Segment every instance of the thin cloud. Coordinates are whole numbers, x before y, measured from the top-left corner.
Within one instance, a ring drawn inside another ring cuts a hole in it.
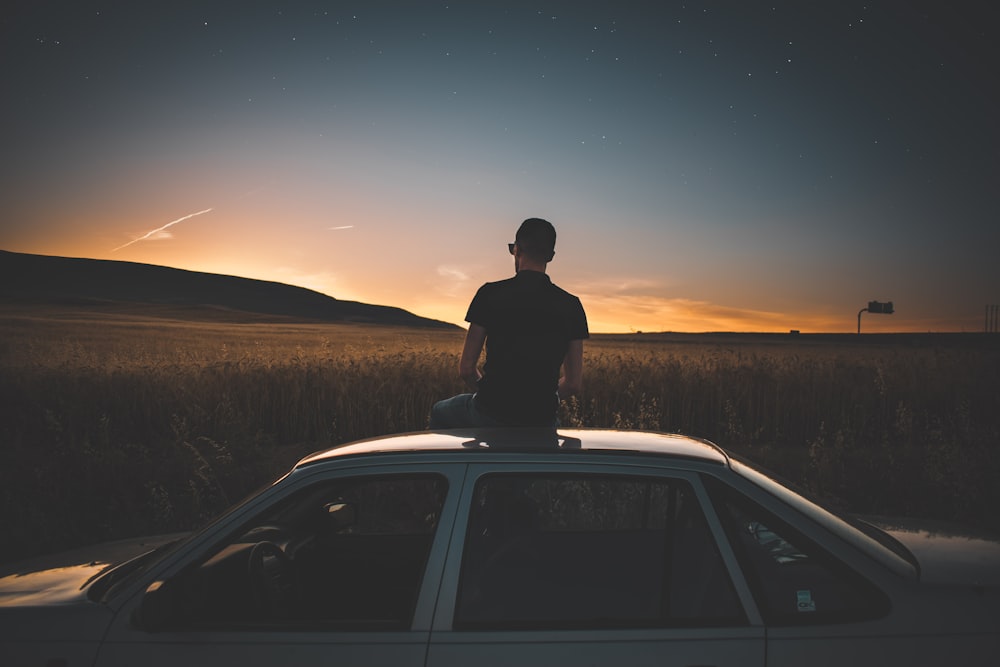
[[[333,231],[343,230],[350,229],[354,228],[354,225],[343,225],[345,226],[341,226],[329,227],[328,230]]]
[[[135,239],[112,250],[111,252],[115,252],[138,242],[162,235],[164,231],[172,226],[189,219],[213,211],[212,207],[201,211],[186,215],[149,232],[142,236]]]
[[[452,266],[442,265],[437,267],[437,271],[438,275],[450,281],[465,281],[469,280],[469,276],[465,272],[458,268]]]
[[[448,297],[453,298],[461,295],[468,299],[467,289],[467,285],[470,278],[469,274],[464,270],[456,266],[446,265],[440,265],[435,269],[439,280],[436,280],[435,291]]]

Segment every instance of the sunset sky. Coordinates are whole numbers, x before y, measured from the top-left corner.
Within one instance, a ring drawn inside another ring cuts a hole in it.
[[[560,234],[550,276],[584,301],[592,331],[758,331],[851,332],[869,300],[894,301],[894,315],[864,315],[862,331],[983,331],[985,306],[1000,303],[999,24],[992,2],[737,1],[366,2],[115,2],[16,0],[0,11],[0,250],[130,261],[286,282],[340,298],[401,307],[420,315],[460,323],[478,285],[514,271],[506,247],[522,218],[551,219]]]

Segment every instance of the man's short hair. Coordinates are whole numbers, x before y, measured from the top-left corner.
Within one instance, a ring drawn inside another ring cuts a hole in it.
[[[515,241],[523,253],[537,260],[548,262],[553,258],[556,239],[556,232],[552,224],[546,220],[539,218],[530,218],[523,221],[516,234]]]

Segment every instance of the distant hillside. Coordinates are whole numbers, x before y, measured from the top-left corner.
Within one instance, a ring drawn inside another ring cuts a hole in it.
[[[123,303],[167,305],[192,308],[192,312],[209,308],[296,319],[439,328],[459,328],[452,324],[421,317],[399,308],[339,300],[312,290],[280,283],[129,262],[58,257],[0,251],[0,299],[28,303]]]

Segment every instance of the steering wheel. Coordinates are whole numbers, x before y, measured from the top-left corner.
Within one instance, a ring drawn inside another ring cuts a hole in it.
[[[286,618],[290,615],[297,598],[297,590],[290,558],[280,547],[272,542],[262,541],[253,545],[248,558],[249,576],[253,597],[258,613],[264,618]]]

